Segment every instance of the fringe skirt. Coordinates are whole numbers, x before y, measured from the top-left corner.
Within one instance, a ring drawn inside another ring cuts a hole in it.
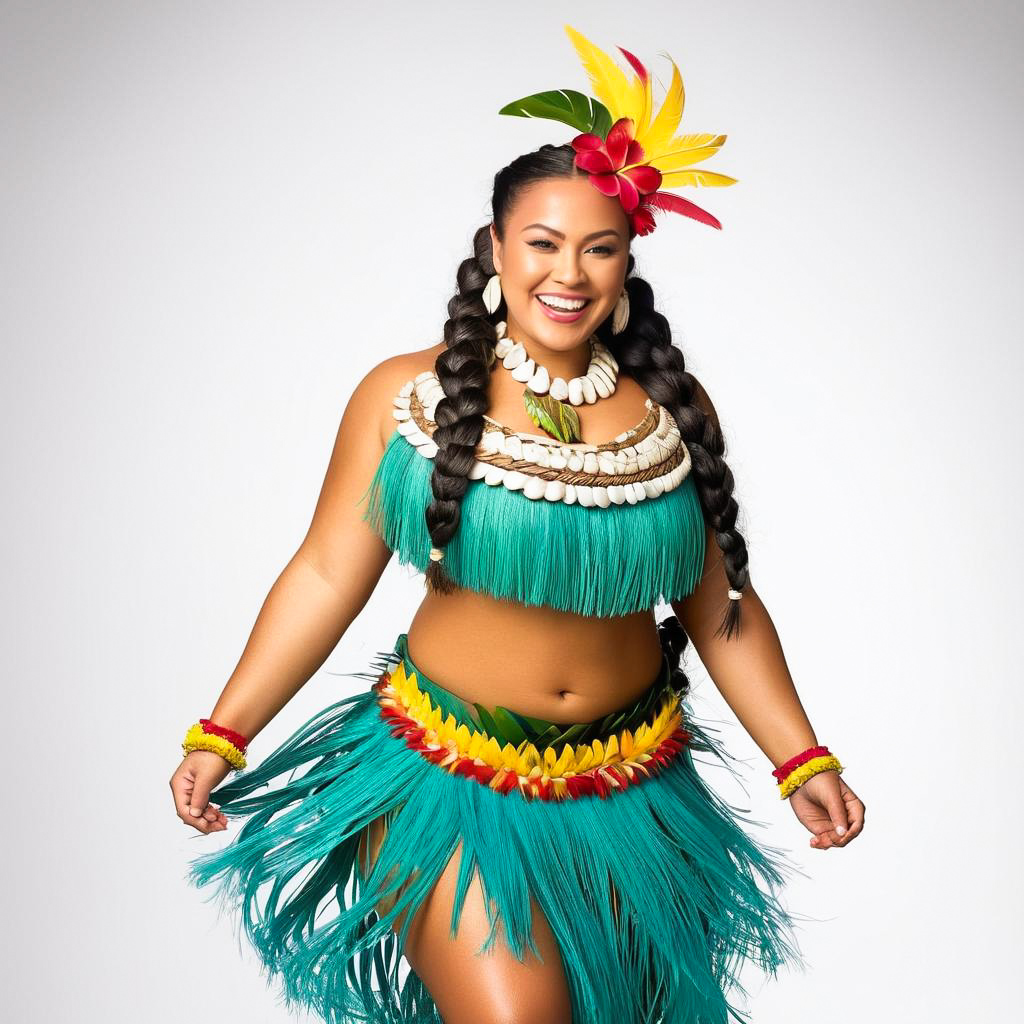
[[[692,753],[707,751],[727,764],[725,750],[691,715],[685,678],[662,623],[662,670],[644,693],[630,705],[591,723],[560,724],[463,701],[421,673],[409,658],[405,632],[358,677],[374,680],[369,688],[322,710],[254,768],[238,773],[210,795],[227,817],[244,821],[230,844],[191,860],[187,879],[232,912],[289,1007],[307,1009],[330,1024],[393,1022],[444,1024],[428,990],[402,956],[409,923],[462,841],[451,934],[455,936],[466,890],[475,871],[485,894],[491,930],[478,955],[493,947],[500,919],[505,943],[521,961],[526,947],[539,956],[531,935],[531,893],[544,913],[558,943],[572,1004],[573,1024],[719,1024],[748,1017],[727,996],[742,989],[738,970],[749,960],[773,976],[782,965],[803,966],[790,915],[777,899],[792,866],[781,851],[759,843],[740,826],[751,823],[709,789],[695,769]],[[384,838],[368,876],[359,847],[366,828],[378,817],[386,823]]]

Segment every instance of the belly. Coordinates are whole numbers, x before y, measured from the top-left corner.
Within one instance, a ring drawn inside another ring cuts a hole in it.
[[[431,679],[460,698],[489,707],[501,705],[518,712],[560,723],[592,721],[632,702],[651,684],[661,668],[662,654],[653,610],[612,618],[592,618],[541,607],[528,607],[462,589],[450,595],[428,593],[408,628],[408,649],[411,660]]]

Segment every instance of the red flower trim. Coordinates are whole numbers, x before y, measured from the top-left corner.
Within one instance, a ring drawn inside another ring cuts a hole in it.
[[[526,799],[556,800],[565,799],[557,791],[552,779],[541,776],[520,777],[515,771],[499,770],[476,759],[463,756],[452,759],[449,750],[426,746],[422,741],[426,730],[412,719],[395,708],[382,704],[379,709],[392,735],[405,741],[406,745],[434,764],[448,762],[445,766],[449,773],[473,779],[504,795],[516,790]],[[567,797],[573,799],[596,795],[605,800],[618,789],[623,790],[656,774],[678,754],[693,736],[681,724],[649,753],[648,761],[601,765],[565,778]],[[380,682],[372,687],[379,692],[387,683],[383,675]]]
[[[248,739],[240,733],[229,728],[217,725],[209,719],[201,718],[199,721],[202,727],[204,733],[220,736],[232,743],[244,754],[249,743]]]
[[[814,746],[794,756],[772,772],[781,785],[787,775],[796,768],[817,756],[827,756],[831,754],[826,746]]]

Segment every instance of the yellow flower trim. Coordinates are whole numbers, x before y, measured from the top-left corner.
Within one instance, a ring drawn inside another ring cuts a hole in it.
[[[794,769],[780,782],[780,798],[785,799],[801,785],[813,776],[823,771],[834,770],[841,774],[844,768],[833,754],[816,756]]]
[[[186,755],[193,750],[207,750],[220,755],[226,759],[236,771],[242,771],[246,766],[247,762],[245,757],[233,743],[225,738],[220,736],[204,732],[201,723],[197,722],[188,729],[182,746]]]
[[[440,707],[435,707],[429,695],[419,689],[415,672],[408,674],[402,661],[389,675],[388,684],[382,688],[379,699],[387,706],[396,707],[426,730],[422,741],[427,745],[448,748],[450,756],[439,763],[446,765],[462,757],[476,759],[498,771],[513,772],[521,776],[542,775],[555,779],[610,765],[644,763],[661,743],[670,737],[682,723],[682,710],[678,699],[670,692],[651,723],[643,723],[633,732],[627,728],[613,734],[603,742],[597,738],[591,744],[565,745],[560,753],[549,745],[542,751],[525,739],[518,747],[507,742],[504,747],[485,733],[456,722],[452,713],[442,720]]]

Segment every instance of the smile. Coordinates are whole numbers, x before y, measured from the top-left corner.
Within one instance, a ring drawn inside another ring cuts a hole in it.
[[[548,317],[558,322],[567,323],[572,322],[579,318],[584,310],[590,303],[591,299],[567,299],[559,297],[537,295],[535,297]]]

